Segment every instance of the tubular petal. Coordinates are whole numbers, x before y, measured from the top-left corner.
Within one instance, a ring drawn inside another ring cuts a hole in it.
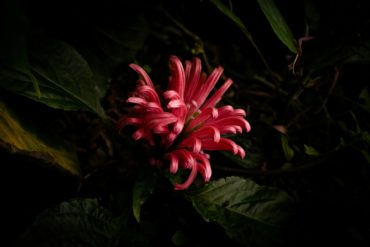
[[[196,160],[198,161],[197,166],[198,166],[198,170],[202,175],[205,182],[207,182],[210,180],[212,173],[211,166],[209,161],[209,157],[205,154],[195,154],[196,156]]]
[[[198,90],[201,84],[200,82],[201,72],[202,67],[201,64],[201,60],[198,58],[194,58],[193,63],[186,66],[186,70],[189,70],[189,75],[187,79],[185,95],[184,96],[185,101],[188,102],[193,100],[195,92]]]
[[[197,138],[204,139],[213,139],[213,141],[217,143],[220,140],[221,136],[219,129],[213,126],[208,126],[200,128],[192,133],[191,136],[196,136]]]
[[[211,108],[215,107],[215,106],[222,98],[222,97],[224,94],[229,88],[232,84],[234,82],[230,79],[228,79],[211,97],[205,102],[201,109]]]
[[[172,100],[167,104],[167,108],[171,109],[172,108],[177,108],[185,104],[182,102],[184,101],[177,99],[173,100]]]
[[[117,126],[119,130],[130,124],[135,130],[131,137],[135,140],[143,139],[148,142],[151,146],[160,145],[160,149],[166,150],[164,158],[169,160],[169,170],[171,174],[177,173],[179,169],[191,169],[189,176],[184,183],[175,184],[175,190],[181,190],[186,189],[196,180],[198,170],[206,183],[210,180],[212,173],[209,154],[203,152],[207,150],[212,151],[216,150],[227,151],[244,158],[246,153],[243,148],[230,139],[223,137],[223,135],[247,132],[251,129],[249,122],[245,119],[246,113],[243,109],[235,109],[229,105],[217,107],[223,96],[233,83],[231,79],[227,79],[212,95],[212,92],[225,69],[217,66],[208,77],[202,70],[201,60],[198,58],[182,63],[178,57],[171,56],[169,62],[170,73],[167,89],[161,94],[155,89],[151,79],[144,69],[134,63],[129,66],[139,75],[136,88],[132,96],[126,101],[133,104],[127,115],[118,120]],[[152,163],[161,164],[160,160],[152,158]]]
[[[170,59],[170,67],[172,74],[169,84],[169,89],[176,91],[179,95],[182,100],[184,96],[185,86],[185,74],[183,66],[180,60],[175,56],[171,56]]]
[[[148,102],[147,100],[146,102],[146,100],[139,97],[129,97],[127,100],[128,103],[132,103],[137,104],[141,106],[146,107],[146,106]]]
[[[154,88],[146,85],[142,86],[141,86],[136,89],[136,93],[137,95],[142,97],[146,100],[148,101],[152,101],[157,103],[160,104],[159,96],[158,95]]]
[[[209,94],[216,84],[223,72],[223,68],[221,67],[217,67],[219,68],[215,68],[211,74],[207,79],[202,86],[202,88],[198,90],[194,97],[200,107],[204,102],[208,96]]]
[[[152,82],[150,78],[146,72],[143,68],[135,64],[130,64],[129,66],[139,74],[145,83],[145,85],[147,85],[153,87],[154,87]]]
[[[170,169],[169,169],[172,174],[176,173],[178,169],[178,166],[179,160],[177,156],[172,154],[169,154],[165,157],[169,158],[170,162]]]
[[[188,178],[184,183],[180,184],[175,184],[175,190],[183,190],[188,188],[194,181],[196,177],[197,173],[197,166],[194,166],[190,169],[192,169],[190,174]]]
[[[219,142],[217,143],[214,142],[209,140],[205,140],[202,142],[204,151],[205,150],[213,150],[213,151],[217,150],[221,150],[230,151],[234,153],[232,154],[237,154],[239,153],[239,149],[240,147],[233,141],[229,139],[225,138],[221,138]]]

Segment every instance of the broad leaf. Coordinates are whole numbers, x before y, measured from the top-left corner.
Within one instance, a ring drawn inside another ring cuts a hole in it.
[[[203,217],[206,221],[214,221],[224,227],[228,235],[232,238],[248,246],[276,246],[283,243],[285,231],[292,213],[292,200],[285,192],[271,187],[259,186],[251,180],[238,177],[227,177],[210,183],[206,186],[195,193],[191,198],[194,207]]]
[[[24,115],[17,115],[11,111],[10,107],[0,99],[0,142],[6,143],[9,147],[9,151],[16,153],[20,152],[47,162],[75,175],[79,175],[79,163],[74,149],[61,141],[60,139],[50,133],[47,133],[46,129],[41,129],[38,125],[37,127],[34,120],[31,125]]]
[[[22,237],[19,246],[35,246],[39,247],[43,246],[51,247],[56,246],[87,247],[104,247],[115,246],[118,240],[122,224],[120,218],[116,218],[106,209],[100,205],[96,199],[75,199],[68,202],[64,202],[53,208],[48,209],[39,215],[34,223]]]
[[[152,193],[154,189],[155,185],[156,182],[155,177],[153,172],[148,172],[148,169],[144,170],[141,170],[134,184],[133,191],[133,198],[132,207],[135,219],[139,222],[140,221],[141,207]]]
[[[51,107],[67,110],[84,110],[93,112],[104,118],[104,111],[100,104],[101,97],[105,94],[104,89],[101,85],[109,83],[107,78],[105,82],[97,82],[96,79],[103,79],[97,77],[91,69],[87,62],[74,48],[67,44],[56,40],[49,40],[41,39],[38,45],[33,46],[31,65],[34,74],[38,77],[41,94],[41,98],[37,95],[32,87],[31,81],[29,77],[16,71],[4,70],[0,71],[0,85],[14,92],[45,104]]]
[[[294,53],[297,53],[297,49],[294,37],[289,27],[275,4],[273,0],[257,0],[265,16],[269,22],[273,30],[279,39],[286,45],[288,49]]]
[[[285,157],[287,161],[291,161],[294,156],[294,151],[289,144],[287,137],[285,135],[281,135],[281,139],[282,147]]]

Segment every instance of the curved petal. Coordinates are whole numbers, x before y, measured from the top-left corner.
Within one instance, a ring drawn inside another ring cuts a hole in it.
[[[170,65],[171,75],[168,88],[175,91],[177,91],[179,95],[182,100],[184,96],[185,86],[185,80],[186,82],[185,76],[185,72],[182,64],[178,57],[174,56],[170,56]]]
[[[173,155],[177,155],[180,161],[180,165],[184,168],[190,168],[196,164],[196,160],[194,159],[193,154],[192,152],[185,149],[177,149],[171,152]]]
[[[179,99],[177,99],[169,101],[168,105],[167,103],[167,108],[171,109],[172,108],[179,108],[181,106],[185,106],[185,105],[183,101]]]
[[[198,129],[193,132],[192,132],[191,136],[195,136],[200,139],[211,139],[215,142],[218,143],[221,137],[221,134],[218,128],[217,128],[213,126],[206,126]]]
[[[174,99],[180,99],[180,96],[177,91],[173,90],[168,90],[163,93],[164,98],[169,100]]]
[[[236,127],[239,126],[245,130],[247,132],[249,132],[251,128],[249,122],[242,117],[237,116],[235,117],[223,117],[225,118],[220,117],[214,120],[212,119],[207,121],[202,124],[205,126],[213,126],[220,129],[225,127],[228,126]]]
[[[127,103],[131,103],[140,105],[141,106],[146,107],[146,106],[148,102],[148,101],[139,97],[129,97],[126,101]]]
[[[162,107],[156,103],[154,102],[151,102],[147,103],[145,110],[147,112],[158,113],[162,113],[163,111]]]
[[[185,132],[191,132],[201,125],[206,121],[209,119],[213,119],[213,117],[215,113],[213,109],[211,108],[207,108],[198,115],[193,118],[195,119],[192,119],[189,121],[186,129]],[[188,118],[190,119],[189,116]]]
[[[219,68],[215,68],[204,83],[203,82],[202,88],[199,89],[194,96],[194,99],[198,104],[200,106],[202,105],[210,93],[211,91],[215,86],[221,76],[223,72],[223,68],[221,67],[217,67]]]
[[[221,138],[219,142],[218,143],[212,142],[214,141],[206,140],[202,141],[204,151],[205,150],[210,150],[216,151],[214,150],[228,151],[232,152],[234,154],[239,154],[241,157],[243,154],[242,148],[233,141],[229,139],[225,138]]]
[[[162,126],[166,126],[170,124],[174,123],[177,121],[177,117],[170,113],[162,112],[164,113],[154,113],[150,115],[148,115],[143,119],[145,120],[144,123],[145,126],[148,130],[155,129],[158,127]]]
[[[198,170],[202,175],[205,182],[209,182],[210,178],[211,178],[212,174],[211,166],[209,160],[209,155],[203,154],[195,154],[196,160],[198,161],[197,166],[198,166]]]
[[[134,64],[130,64],[129,66],[139,74],[139,75],[142,79],[146,86],[147,85],[151,87],[154,87],[152,82],[150,78],[144,69],[138,65]]]
[[[178,171],[179,161],[179,160],[177,156],[171,153],[166,155],[166,158],[169,159],[170,163],[170,173],[174,174]]]
[[[150,86],[144,85],[142,86],[137,87],[135,93],[136,95],[141,97],[148,101],[155,102],[158,104],[160,104],[160,100],[158,95],[154,88]]]
[[[195,164],[194,166],[190,168],[192,169],[190,174],[188,178],[184,183],[180,184],[175,184],[175,190],[183,190],[188,188],[194,181],[196,177],[198,168]]]
[[[228,79],[211,97],[205,102],[201,108],[201,110],[203,109],[210,108],[214,108],[217,103],[222,99],[222,97],[224,94],[229,88],[232,84],[234,82],[230,79]]]
[[[177,146],[179,148],[186,148],[191,150],[195,153],[199,153],[201,151],[202,147],[202,143],[200,139],[193,136],[191,136],[181,141]]]
[[[186,79],[186,89],[184,97],[185,102],[189,102],[194,99],[194,95],[199,89],[201,85],[201,79],[200,81],[202,71],[201,60],[198,58],[194,58],[192,63],[190,62],[186,63],[185,69],[187,74]]]

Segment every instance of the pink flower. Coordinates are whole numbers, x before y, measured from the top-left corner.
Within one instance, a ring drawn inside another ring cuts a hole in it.
[[[193,62],[185,61],[185,67],[176,56],[172,56],[169,63],[171,74],[169,79],[168,88],[163,94],[163,104],[148,74],[139,66],[131,63],[130,67],[137,72],[140,77],[137,83],[137,87],[132,97],[127,98],[127,102],[134,104],[129,114],[121,118],[118,123],[118,130],[127,125],[133,125],[136,130],[132,136],[134,140],[145,139],[151,146],[160,145],[165,149],[164,158],[169,160],[170,164],[169,171],[173,174],[177,172],[179,168],[191,170],[190,175],[184,183],[175,185],[175,189],[180,190],[188,188],[193,182],[199,171],[206,183],[210,180],[212,172],[209,160],[210,156],[203,151],[224,150],[244,158],[246,152],[233,141],[223,136],[227,134],[233,134],[242,133],[243,130],[250,131],[250,125],[244,118],[246,114],[243,109],[235,109],[229,105],[217,108],[216,105],[221,99],[224,94],[232,84],[233,80],[229,79],[211,95],[210,94],[223,72],[223,67],[216,67],[208,77],[202,70],[200,58],[194,58]]]

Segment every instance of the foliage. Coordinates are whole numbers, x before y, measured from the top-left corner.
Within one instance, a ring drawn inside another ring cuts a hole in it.
[[[9,231],[5,240],[19,246],[193,246],[215,245],[240,246],[311,246],[319,242],[332,245],[365,246],[370,244],[368,225],[370,204],[369,101],[370,21],[365,0],[345,1],[229,1],[160,1],[148,2],[102,1],[93,4],[74,1],[35,2],[6,0],[0,11],[0,162],[3,168],[2,189],[9,219],[2,221]],[[160,150],[151,150],[145,144],[131,140],[132,131],[128,128],[118,133],[115,127],[117,120],[128,111],[125,100],[134,87],[137,77],[127,66],[133,61],[146,69],[158,87],[162,89],[168,78],[167,60],[171,54],[184,59],[201,58],[208,72],[219,64],[225,68],[225,76],[233,79],[234,83],[222,103],[245,109],[253,130],[235,139],[248,153],[244,160],[222,152],[212,152],[210,161],[213,173],[210,183],[204,184],[200,179],[186,191],[174,191],[171,183],[176,177],[169,178],[166,163],[161,166],[149,166],[150,157],[160,158]],[[10,227],[16,221],[17,227]]]
[[[74,175],[79,175],[80,171],[79,163],[77,159],[75,149],[70,147],[59,138],[54,136],[46,130],[41,130],[40,126],[37,126],[36,120],[27,124],[24,118],[16,116],[11,110],[10,106],[1,101],[0,102],[0,109],[1,113],[0,118],[0,139],[1,145],[12,153],[16,154],[20,154],[37,157],[51,164],[53,164],[57,167]]]
[[[109,211],[102,207],[96,199],[75,199],[68,202],[64,202],[57,206],[46,210],[38,216],[35,222],[27,232],[20,238],[20,246],[59,246],[61,242],[67,246],[115,246],[118,239],[122,223],[122,219],[114,217]]]
[[[287,194],[274,188],[263,187],[259,186],[252,181],[238,177],[227,177],[210,183],[191,197],[194,206],[206,221],[215,221],[224,227],[229,236],[241,242],[247,246],[253,246],[278,245],[284,243],[284,228],[288,228],[286,223],[294,212],[291,199]],[[264,240],[265,233],[268,232],[269,238]]]

